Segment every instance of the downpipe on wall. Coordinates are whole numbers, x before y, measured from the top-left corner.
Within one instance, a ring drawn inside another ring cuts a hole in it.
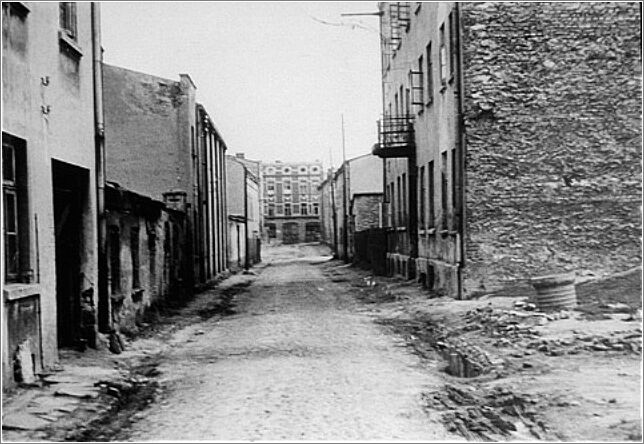
[[[91,2],[92,41],[93,75],[94,114],[95,134],[96,182],[98,254],[98,328],[100,332],[107,333],[111,331],[110,306],[108,288],[107,249],[107,223],[105,215],[105,147],[104,143],[105,135],[103,101],[102,55],[100,21],[100,5],[96,2]]]

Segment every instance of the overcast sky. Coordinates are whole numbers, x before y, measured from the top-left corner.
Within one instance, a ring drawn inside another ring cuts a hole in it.
[[[197,86],[197,100],[205,106],[227,143],[230,154],[243,151],[248,158],[263,160],[301,161],[319,159],[328,167],[330,149],[337,167],[341,159],[341,113],[345,120],[347,158],[368,153],[376,139],[376,124],[381,108],[380,66],[378,20],[376,16],[342,18],[339,14],[350,12],[376,12],[377,2],[322,2],[318,3],[274,2],[164,2],[106,2],[101,4],[104,57],[107,63],[176,80],[180,73],[188,73]]]

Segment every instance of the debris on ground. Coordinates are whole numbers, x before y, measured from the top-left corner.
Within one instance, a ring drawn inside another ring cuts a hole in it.
[[[641,423],[633,425],[633,411],[637,417],[641,374],[642,332],[641,269],[615,276],[589,279],[577,287],[578,305],[575,309],[541,312],[534,302],[535,290],[518,284],[469,300],[456,300],[431,293],[412,281],[375,276],[366,271],[346,270],[341,272],[352,284],[356,299],[372,312],[377,322],[404,339],[405,343],[422,358],[429,371],[444,375],[445,387],[422,395],[428,411],[439,412],[447,428],[469,440],[532,440],[536,439],[585,440],[602,436],[627,440],[641,435]],[[337,268],[330,265],[326,273],[339,275]],[[597,400],[598,393],[605,393],[605,400]],[[499,383],[507,392],[500,394]]]

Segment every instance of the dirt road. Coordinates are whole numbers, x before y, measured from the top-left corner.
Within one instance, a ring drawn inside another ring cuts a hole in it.
[[[207,320],[176,332],[166,345],[159,368],[166,395],[162,399],[139,414],[129,430],[121,433],[123,440],[431,440],[460,439],[446,431],[437,418],[427,414],[422,407],[421,392],[441,387],[441,381],[422,370],[418,357],[377,326],[348,293],[349,283],[325,279],[318,264],[324,260],[322,246],[296,247],[275,248],[265,260],[268,264],[236,298],[236,314],[216,320]]]

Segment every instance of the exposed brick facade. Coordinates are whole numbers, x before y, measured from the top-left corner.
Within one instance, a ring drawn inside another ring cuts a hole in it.
[[[423,279],[429,288],[462,297],[510,282],[553,272],[590,270],[600,275],[630,268],[641,263],[641,11],[639,3],[461,3],[447,2],[415,3],[381,3],[384,109],[383,122],[374,154],[387,159],[385,169],[389,272]],[[409,132],[400,122],[414,126]],[[410,213],[417,208],[418,220]]]
[[[599,272],[618,271],[640,263],[641,151],[641,78],[640,17],[638,3],[462,3],[462,14],[466,141],[467,241],[466,290],[476,290],[479,283],[526,277],[552,271],[590,269]]]
[[[351,207],[352,231],[356,232],[379,227],[380,223],[380,206],[382,199],[382,193],[375,193],[373,194],[357,194],[353,196]]]

